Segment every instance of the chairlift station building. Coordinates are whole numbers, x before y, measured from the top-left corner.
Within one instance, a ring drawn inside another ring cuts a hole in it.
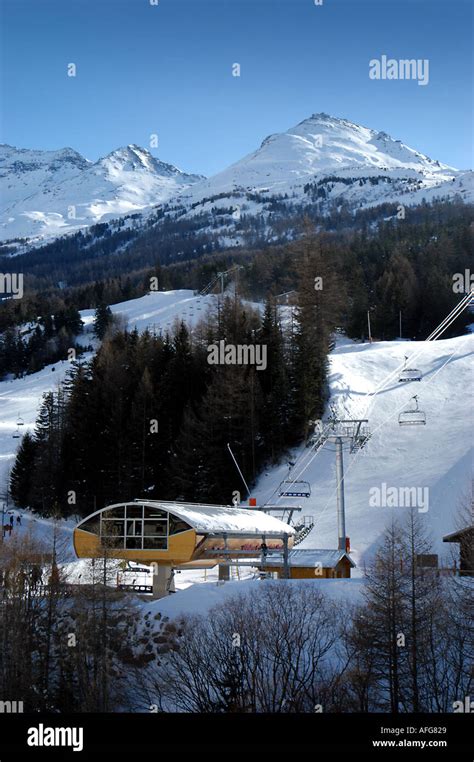
[[[76,554],[79,558],[102,557],[106,554],[114,558],[121,558],[154,566],[154,591],[157,596],[164,595],[169,591],[169,582],[174,568],[189,568],[219,564],[228,565],[230,560],[249,556],[255,557],[260,555],[262,544],[269,550],[279,550],[287,553],[293,544],[295,529],[283,521],[262,511],[241,507],[146,500],[137,500],[130,503],[113,504],[95,512],[79,523],[74,530],[73,541]]]

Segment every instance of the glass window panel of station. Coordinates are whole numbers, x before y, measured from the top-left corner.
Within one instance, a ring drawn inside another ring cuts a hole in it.
[[[168,524],[167,520],[147,519],[144,522],[144,536],[167,536],[168,532]]]
[[[172,535],[177,534],[181,532],[187,531],[192,528],[184,521],[170,514],[169,521],[169,534]]]
[[[168,519],[168,512],[164,510],[150,506],[145,506],[144,515],[144,519]]]
[[[126,519],[139,519],[143,518],[143,505],[132,504],[126,506]]]
[[[134,537],[128,536],[125,539],[125,548],[128,549],[142,549],[142,536],[138,537]]]
[[[142,537],[143,533],[143,521],[140,519],[127,519],[125,523],[126,525],[126,533],[127,537]]]
[[[102,518],[101,527],[101,535],[109,537],[124,537],[124,521],[117,519],[106,519]]]
[[[82,530],[98,535],[100,534],[100,515],[96,515],[83,522],[78,528],[78,529]]]
[[[122,519],[125,517],[125,506],[116,506],[116,507],[106,510],[101,513],[101,519],[111,519],[113,518]]]

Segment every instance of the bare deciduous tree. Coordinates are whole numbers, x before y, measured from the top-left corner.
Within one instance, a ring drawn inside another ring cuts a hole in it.
[[[324,703],[330,699],[334,666],[330,657],[338,659],[335,647],[338,637],[338,618],[334,601],[330,604],[313,584],[265,583],[250,594],[241,594],[213,608],[207,617],[185,617],[178,622],[179,633],[173,640],[172,649],[147,678],[147,695],[150,701],[169,711],[216,712],[291,712],[314,711],[316,705],[322,705],[325,712],[329,707]]]

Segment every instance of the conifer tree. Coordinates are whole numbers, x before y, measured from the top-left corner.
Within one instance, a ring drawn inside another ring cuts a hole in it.
[[[63,431],[65,416],[65,396],[63,391],[60,387],[57,392],[49,392],[44,395],[37,420],[34,434],[36,447],[34,470],[32,482],[32,507],[43,515],[52,515],[55,505],[59,502],[61,494],[61,454]]]
[[[402,332],[405,337],[412,338],[416,333],[417,321],[419,312],[418,305],[419,292],[417,279],[414,269],[407,257],[401,253],[395,253],[391,258],[381,277],[375,284],[375,290],[378,295],[378,303],[374,316],[374,332],[383,339],[391,339],[399,336],[399,314],[402,313],[403,327]]]
[[[86,515],[96,508],[95,500],[97,483],[100,479],[100,465],[103,454],[99,433],[101,412],[95,402],[90,364],[75,364],[65,382],[65,392],[68,400],[61,457],[61,464],[65,502],[65,510],[75,513]]]
[[[112,322],[113,317],[112,312],[109,306],[101,302],[95,310],[94,321],[94,333],[97,338],[101,340],[103,339],[108,328]]]
[[[306,236],[295,246],[295,253],[299,256],[298,269],[299,280],[298,291],[298,304],[296,315],[295,349],[293,363],[293,390],[294,408],[293,413],[295,436],[307,438],[310,429],[310,420],[322,416],[326,399],[327,355],[329,349],[331,333],[337,325],[343,302],[343,293],[331,258],[334,254],[320,236],[315,236],[307,232]]]
[[[267,359],[267,369],[257,372],[257,378],[262,389],[263,403],[260,419],[261,435],[265,452],[274,462],[291,440],[289,429],[290,403],[289,393],[290,389],[287,367],[283,334],[278,318],[277,307],[272,301],[268,300],[265,307],[261,330],[258,335],[258,341],[266,347]]]
[[[30,505],[32,484],[32,479],[37,447],[35,440],[29,432],[26,432],[22,438],[10,476],[10,490],[14,503],[21,508],[26,508]]]

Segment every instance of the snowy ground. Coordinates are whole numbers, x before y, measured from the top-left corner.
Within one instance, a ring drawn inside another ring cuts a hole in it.
[[[372,436],[365,449],[354,455],[345,452],[346,525],[354,558],[359,564],[356,575],[362,574],[363,560],[369,557],[392,515],[402,517],[408,508],[373,507],[369,502],[371,489],[382,486],[417,488],[429,502],[419,506],[422,510],[419,514],[433,538],[436,549],[442,556],[449,557],[451,546],[442,543],[442,536],[455,528],[455,516],[460,498],[467,493],[472,474],[474,407],[473,402],[474,334],[435,342],[380,342],[372,344],[359,344],[340,338],[331,356],[330,381],[331,400],[343,417],[368,417]],[[278,485],[288,474],[287,461],[263,474],[252,493],[258,503],[293,502],[303,506],[302,515],[315,517],[315,527],[299,547],[329,548],[337,546],[335,457],[332,446],[327,444],[314,458],[310,448],[300,447],[287,458],[297,462],[291,478],[298,474],[311,483],[311,497],[307,499],[278,498]],[[8,474],[20,439],[12,436],[33,428],[42,394],[53,388],[65,377],[70,363],[61,362],[21,379],[0,382],[0,493],[5,493]],[[165,333],[178,318],[193,326],[215,302],[215,296],[200,297],[187,290],[154,293],[111,307],[126,317],[129,326]],[[244,567],[230,584],[217,585],[217,571],[184,571],[176,575],[178,594],[159,604],[159,610],[174,612],[180,607],[190,609],[205,608],[221,595],[242,585],[258,584],[250,567]],[[395,378],[374,397],[370,395],[403,360],[405,354],[417,358],[409,363],[422,371],[422,382],[401,383]],[[418,394],[420,405],[427,415],[427,426],[399,427],[398,414],[409,402],[413,394]],[[31,526],[46,539],[53,529],[51,523],[23,513],[23,525],[13,531],[24,533]],[[61,531],[69,548],[69,560],[74,561],[71,539],[74,521],[63,522]],[[91,343],[92,311],[83,311],[82,316],[87,328],[82,343]],[[81,573],[81,561],[69,571],[77,576]],[[341,591],[358,582],[341,581]],[[20,415],[25,425],[16,427]]]
[[[183,321],[190,326],[194,326],[205,316],[207,311],[215,306],[217,297],[213,294],[205,296],[195,295],[194,291],[185,289],[162,292],[151,292],[139,298],[111,305],[112,313],[121,315],[126,319],[129,330],[136,329],[141,332],[148,328],[152,332],[164,334],[171,329],[176,321]],[[94,316],[94,310],[82,310],[81,315],[86,331],[91,328]]]
[[[27,375],[21,379],[7,380],[0,382],[0,490],[4,494],[9,470],[13,462],[15,452],[21,439],[15,437],[17,433],[21,435],[34,428],[36,417],[43,394],[57,387],[60,382],[65,379],[67,371],[71,368],[69,361],[62,361],[46,367],[35,374]],[[24,422],[19,428],[17,423],[20,419]]]
[[[380,342],[372,344],[356,344],[348,340],[340,340],[331,356],[330,379],[331,401],[337,405],[339,416],[349,418],[368,417],[372,436],[366,448],[353,455],[345,452],[346,530],[350,537],[353,556],[358,561],[370,555],[384,528],[394,515],[400,518],[408,508],[372,507],[369,503],[369,490],[384,483],[389,486],[421,489],[420,515],[431,534],[438,552],[446,554],[447,546],[442,544],[442,535],[453,530],[455,513],[462,495],[467,493],[472,474],[474,408],[473,403],[474,357],[474,336],[469,336],[434,342]],[[303,515],[315,516],[316,526],[303,542],[300,547],[337,547],[335,456],[332,445],[326,444],[313,460],[309,448],[300,448],[292,454],[291,460],[298,460],[291,477],[301,472],[301,478],[310,482],[312,493],[309,499],[293,499],[294,504],[303,504]],[[261,477],[253,494],[259,504],[269,501],[291,502],[290,498],[278,498],[278,485],[289,473],[285,462]],[[412,363],[423,372],[421,382],[401,383],[395,378],[374,397],[369,395],[392,370],[402,363],[406,354],[417,359]],[[398,413],[407,406],[414,394],[418,394],[420,406],[426,413],[426,426],[399,426]],[[428,496],[427,510],[422,502]]]
[[[195,584],[163,599],[144,601],[142,608],[144,613],[150,611],[154,615],[158,612],[171,618],[184,614],[205,614],[214,606],[222,602],[227,598],[241,594],[251,595],[256,591],[258,586],[268,582],[260,580],[248,578],[240,581],[233,581],[219,584],[215,581],[209,581],[205,584]],[[359,601],[364,585],[364,579],[343,580],[323,580],[299,580],[283,581],[284,584],[317,586],[324,593],[334,600],[343,600],[349,598],[354,604]]]

